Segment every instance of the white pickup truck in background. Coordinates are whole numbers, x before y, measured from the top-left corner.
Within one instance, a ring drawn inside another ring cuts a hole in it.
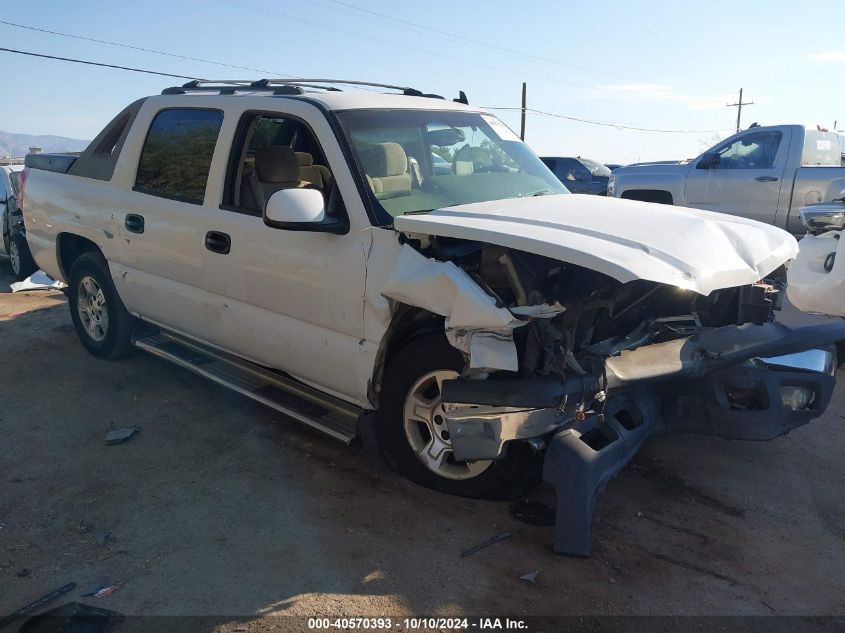
[[[755,126],[734,135],[689,162],[639,164],[613,170],[608,186],[608,196],[706,209],[753,219],[783,228],[794,234],[804,233],[798,209],[807,205],[831,201],[842,196],[845,189],[845,168],[841,166],[841,140],[837,133],[795,125]]]

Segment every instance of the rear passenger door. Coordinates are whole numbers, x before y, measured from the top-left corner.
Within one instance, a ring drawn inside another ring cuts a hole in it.
[[[206,339],[211,335],[209,302],[204,287],[204,253],[205,223],[208,213],[205,200],[211,162],[223,120],[223,112],[216,109],[176,107],[159,110],[145,126],[141,112],[135,124],[147,130],[138,158],[132,186],[115,212],[124,245],[121,261],[114,263],[112,273],[121,296],[130,311],[146,319],[192,336]]]

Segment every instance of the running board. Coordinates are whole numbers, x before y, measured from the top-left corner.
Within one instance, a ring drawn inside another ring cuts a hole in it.
[[[266,368],[170,332],[160,331],[155,334],[136,339],[133,343],[135,347],[193,372],[348,444],[357,436],[357,422],[364,410],[321,392],[289,377]]]

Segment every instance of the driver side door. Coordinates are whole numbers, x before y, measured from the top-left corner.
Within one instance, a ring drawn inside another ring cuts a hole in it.
[[[692,163],[686,180],[685,197],[687,206],[736,215],[770,224],[774,223],[780,201],[790,139],[788,131],[774,130],[749,131],[729,140],[711,152],[707,152]],[[718,157],[708,162],[709,157],[714,155]]]

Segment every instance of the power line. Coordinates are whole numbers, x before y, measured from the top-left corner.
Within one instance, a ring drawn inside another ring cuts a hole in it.
[[[324,31],[330,30],[351,36],[393,46],[428,55],[500,72],[516,75],[521,77],[530,76],[547,81],[551,78],[519,70],[515,70],[499,66],[484,63],[435,51],[408,45],[403,43],[377,37],[311,20],[287,13],[268,7],[259,6],[240,0],[219,0],[239,7],[267,14],[273,14],[286,20],[312,26]],[[554,82],[580,87],[590,88],[594,87],[554,78]]]
[[[55,31],[31,26],[2,20],[0,20],[0,24],[41,33],[119,47],[127,49],[167,56],[185,60],[220,66],[229,68],[261,73],[267,75],[283,76],[287,77],[292,76],[272,71],[259,69],[235,65],[225,63],[201,58],[192,57],[170,52],[136,46],[123,43]]]
[[[540,56],[469,37],[459,34],[431,27],[376,11],[342,0],[324,0],[334,4],[352,9],[356,11],[379,17],[397,23],[482,46],[536,60],[589,73],[638,81],[626,76],[596,69],[562,62],[558,60]]]
[[[175,78],[194,80],[199,78],[191,76],[168,73],[146,69],[136,68],[91,61],[51,55],[0,47],[0,51],[10,53],[54,60],[88,65]],[[678,130],[649,128],[608,122],[597,121],[530,108],[525,108],[526,112],[588,124],[611,127],[621,130],[630,130],[660,133],[717,133],[725,130]],[[488,110],[513,111],[523,111],[521,107],[484,107]]]
[[[661,133],[716,133],[725,131],[727,130],[694,130],[660,129],[608,122],[598,121],[576,117],[530,108],[525,108],[525,111],[540,115],[563,119],[582,123],[615,128],[621,130],[628,130]],[[483,106],[488,110],[515,111],[522,111],[522,107],[493,107]]]
[[[200,79],[196,77],[167,73],[144,69],[123,66],[90,61],[43,54],[19,50],[0,47],[0,51],[54,60],[84,64],[89,65],[129,71],[168,77],[193,80]]]

